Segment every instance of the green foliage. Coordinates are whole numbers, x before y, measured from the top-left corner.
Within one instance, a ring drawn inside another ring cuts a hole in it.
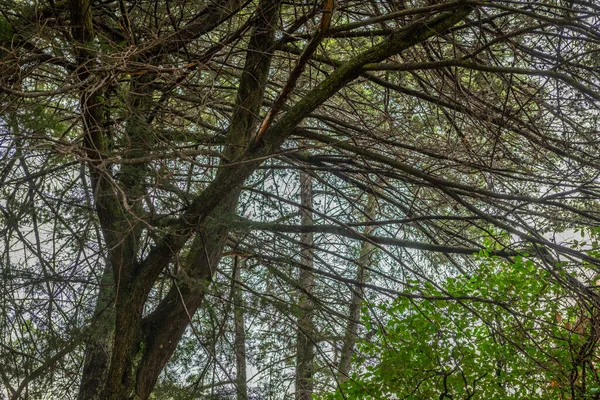
[[[0,15],[0,45],[3,45],[8,43],[12,40],[14,32],[12,26],[8,20],[4,17]]]
[[[349,380],[336,392],[321,397],[328,400],[341,399],[536,399],[597,398],[600,381],[595,363],[597,339],[592,327],[594,318],[573,297],[569,298],[564,288],[553,280],[551,273],[543,269],[531,258],[517,257],[511,262],[481,255],[478,269],[473,275],[450,278],[439,287],[426,282],[419,292],[379,306],[384,319],[374,320],[365,313],[364,322],[367,329],[375,329],[376,335],[372,341],[363,341],[359,346],[362,364]]]
[[[29,112],[20,115],[19,120],[20,128],[25,132],[32,132],[38,135],[43,134],[53,138],[58,138],[63,136],[67,133],[68,125],[61,121],[59,116],[54,112],[52,108],[44,105],[34,105],[29,108]]]

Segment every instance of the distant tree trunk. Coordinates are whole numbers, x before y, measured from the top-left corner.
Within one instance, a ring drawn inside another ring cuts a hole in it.
[[[299,299],[298,304],[300,311],[297,323],[297,342],[295,400],[310,400],[313,392],[314,352],[314,324],[313,320],[314,304],[312,298],[314,283],[314,274],[310,270],[313,266],[313,233],[301,233],[301,264],[308,268],[299,270]],[[313,195],[312,190],[312,178],[307,172],[300,172],[300,194],[301,200],[300,204],[301,224],[304,226],[313,225],[312,206]]]
[[[234,320],[235,328],[235,340],[236,370],[236,386],[237,400],[248,400],[246,366],[246,349],[245,351],[246,337],[244,319],[244,306],[243,295],[241,285],[241,270],[244,264],[244,261],[236,257],[234,258],[233,291]]]
[[[357,331],[361,308],[364,297],[364,285],[368,279],[368,273],[367,269],[372,263],[372,256],[376,246],[366,240],[361,243],[360,255],[357,264],[357,273],[356,280],[359,284],[352,291],[345,334],[342,346],[338,368],[338,383],[340,384],[347,380],[351,365],[351,361],[357,339]],[[376,199],[374,195],[370,194],[367,201],[365,212],[366,220],[370,221],[374,219],[375,215]],[[375,227],[373,226],[366,226],[363,232],[364,236],[371,234]]]

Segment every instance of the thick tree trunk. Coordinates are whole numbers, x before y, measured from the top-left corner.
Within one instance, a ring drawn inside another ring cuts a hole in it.
[[[184,262],[180,273],[176,282],[156,309],[143,320],[140,343],[139,363],[135,365],[137,378],[135,392],[140,399],[147,399],[151,392],[160,373],[174,352],[193,315],[200,306],[205,297],[205,289],[210,283],[219,263],[224,245],[228,227],[222,224],[212,224],[212,217],[204,224],[205,228],[197,234],[192,244],[190,254]],[[231,212],[237,203],[237,193],[233,193],[229,199],[224,199],[225,209],[220,208],[215,211],[216,216],[225,211]]]
[[[244,261],[236,257],[235,261],[233,279],[233,301],[234,313],[235,335],[235,343],[234,343],[236,359],[236,395],[237,400],[248,400],[248,394],[246,368],[246,336],[244,318],[244,307],[243,294],[241,284],[241,270],[244,264]]]
[[[101,161],[108,144],[109,133],[105,130],[102,96],[102,88],[91,88],[83,87],[80,96],[85,150],[89,159],[89,166],[94,204],[108,251],[106,273],[112,273],[114,277],[129,270],[135,258],[135,251],[131,238],[118,229],[126,224],[121,204],[115,197],[112,184],[108,178],[108,172]],[[79,395],[81,399],[96,398],[104,389],[110,377],[108,359],[115,356],[114,351],[104,351],[103,346],[110,345],[112,341],[113,315],[101,315],[98,323],[107,323],[100,328],[97,336],[93,335],[87,343],[86,356]],[[90,0],[70,0],[71,24],[76,56],[79,67],[78,78],[83,81],[94,77],[95,56],[89,47],[93,47],[94,32],[92,16],[92,5]],[[95,312],[100,312],[102,308],[108,308],[114,293],[110,288],[101,286]],[[116,281],[104,275],[103,282],[115,287]],[[119,312],[118,307],[115,311],[116,318],[114,322],[115,329],[119,328]]]
[[[112,350],[112,345],[115,326],[115,314],[113,305],[114,293],[114,286],[113,271],[108,262],[104,269],[101,283],[94,313],[95,321],[95,328],[92,334],[86,343],[84,364],[78,397],[78,400],[95,400],[100,396],[106,377]]]
[[[144,299],[140,298],[140,294],[136,295],[132,287],[130,287],[120,288],[118,296],[129,301],[117,300],[116,305],[116,317],[115,336],[112,355],[102,399],[113,400],[121,399],[120,400],[132,398],[135,381],[135,359],[139,357],[138,353],[144,350],[140,340],[141,336],[141,318],[143,309]]]
[[[298,284],[300,293],[298,303],[300,313],[297,323],[297,346],[295,396],[296,400],[311,400],[314,386],[313,380],[314,368],[314,302],[312,298],[314,286],[314,274],[310,270],[313,265],[313,233],[301,233],[301,263],[308,268],[300,270]],[[313,200],[311,176],[305,172],[300,172],[301,222],[302,226],[313,225],[312,206]]]
[[[340,384],[347,380],[351,365],[351,361],[357,339],[357,330],[360,317],[361,308],[364,297],[364,285],[368,279],[368,272],[367,268],[372,265],[372,256],[376,246],[366,240],[361,243],[360,255],[357,264],[357,272],[356,281],[360,284],[352,290],[348,314],[348,318],[338,366],[338,383]],[[375,217],[376,197],[369,194],[365,211],[366,220],[371,222]],[[370,235],[375,227],[373,226],[366,226],[363,232],[364,235]]]
[[[172,257],[172,249],[181,247],[181,235],[176,235],[171,246],[168,241],[166,247],[167,255],[161,254],[157,257],[148,257],[145,261],[133,267],[131,276],[125,280],[129,285],[121,284],[117,296],[117,312],[115,341],[111,365],[103,398],[113,400],[132,397],[143,400],[149,397],[159,375],[175,350],[192,317],[203,301],[206,287],[210,283],[220,261],[225,241],[230,228],[221,216],[235,212],[243,181],[228,187],[227,195],[219,197],[218,206],[211,211],[195,229],[195,235],[190,252],[173,287],[153,312],[142,320],[142,312],[147,294],[161,270]],[[279,1],[263,0],[259,5],[255,26],[249,45],[231,123],[226,137],[225,160],[235,160],[243,154],[255,131],[268,75],[271,56],[267,51],[273,43],[279,5]],[[224,161],[217,174],[217,179],[230,173],[228,162]]]

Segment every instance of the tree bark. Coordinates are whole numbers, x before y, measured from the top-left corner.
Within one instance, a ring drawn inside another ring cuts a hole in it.
[[[78,396],[78,400],[95,400],[100,396],[106,377],[112,350],[112,345],[115,326],[115,317],[113,304],[114,294],[114,284],[113,273],[110,263],[106,263],[104,270],[94,313],[97,328],[93,332],[91,336],[86,343],[84,364]]]
[[[80,93],[81,116],[85,150],[87,154],[94,204],[106,246],[108,250],[106,273],[113,273],[115,277],[122,272],[127,272],[136,256],[131,241],[119,228],[126,225],[123,220],[124,216],[120,203],[116,200],[111,182],[106,178],[111,174],[100,161],[107,148],[110,135],[105,128],[102,95],[103,88],[97,87],[91,89],[83,87]],[[80,389],[79,398],[97,398],[106,385],[110,363],[111,351],[105,351],[104,346],[112,343],[113,315],[106,314],[100,318],[101,330],[91,337],[86,344],[86,356]],[[79,68],[78,79],[84,81],[93,78],[96,61],[92,50],[94,35],[91,0],[70,0],[71,30],[74,41],[74,50]],[[101,287],[96,306],[97,313],[112,301],[113,288]],[[103,283],[114,284],[109,276],[103,276]],[[118,318],[114,326],[118,328]],[[101,335],[105,328],[106,336]]]
[[[313,266],[313,232],[303,232],[300,239],[301,253],[301,264],[309,268],[300,270],[298,283],[299,295],[298,306],[300,314],[297,323],[297,344],[296,367],[295,400],[311,400],[314,387],[313,379],[314,369],[314,302],[312,298],[314,289],[314,275],[311,270]],[[312,204],[313,204],[312,177],[303,170],[300,174],[300,208],[301,222],[302,226],[313,225]]]

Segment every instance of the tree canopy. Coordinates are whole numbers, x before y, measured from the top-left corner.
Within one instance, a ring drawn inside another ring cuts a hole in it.
[[[371,351],[386,340],[385,322],[391,321],[390,340],[403,340],[413,322],[425,330],[415,349],[426,347],[431,336],[473,359],[486,342],[496,356],[521,360],[529,349],[538,349],[528,362],[541,368],[526,379],[559,383],[573,399],[595,394],[583,371],[595,366],[600,299],[597,287],[599,267],[595,228],[599,225],[600,6],[594,0],[386,0],[360,1],[202,0],[0,0],[0,279],[0,381],[8,398],[146,399],[151,398],[285,398],[305,399],[363,381],[360,351]],[[579,334],[586,348],[585,361],[562,366],[571,374],[566,382],[555,377],[548,341],[574,337],[555,316],[574,309],[588,322]],[[442,397],[444,387],[410,381],[413,371],[403,371],[402,391]],[[516,330],[492,345],[501,318]],[[558,302],[542,309],[546,318],[537,323],[535,312],[545,295]],[[541,326],[546,334],[530,335],[520,348],[517,337]],[[441,350],[427,361],[450,368]],[[427,319],[439,319],[444,329],[430,330]],[[509,389],[511,395],[531,383],[520,382]],[[473,332],[456,325],[457,318],[472,325]],[[474,332],[487,325],[489,336]]]

